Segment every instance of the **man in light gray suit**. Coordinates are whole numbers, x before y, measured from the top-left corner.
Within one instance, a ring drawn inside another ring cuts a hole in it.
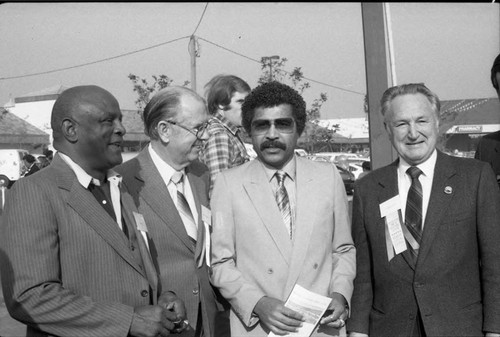
[[[146,106],[143,115],[146,133],[152,142],[135,158],[116,168],[121,173],[139,210],[143,214],[153,241],[152,248],[159,266],[161,286],[170,288],[185,302],[190,331],[185,331],[183,335],[190,336],[221,337],[228,336],[228,324],[221,316],[220,307],[213,289],[209,281],[207,246],[209,242],[210,211],[208,209],[209,169],[197,160],[204,143],[208,138],[207,126],[208,114],[204,100],[193,91],[185,87],[171,86],[159,91]]]
[[[347,198],[342,180],[335,166],[328,163],[319,163],[293,155],[296,143],[305,126],[306,116],[305,103],[299,93],[288,86],[277,82],[270,82],[255,88],[246,98],[242,107],[243,125],[251,137],[258,158],[235,168],[222,171],[216,180],[211,201],[213,218],[212,281],[231,304],[230,324],[232,336],[265,336],[271,331],[279,335],[295,332],[305,319],[302,314],[285,306],[285,302],[296,284],[331,299],[327,313],[321,319],[313,336],[331,336],[338,335],[348,315],[348,305],[353,289],[353,280],[355,276],[355,250],[352,240]]]
[[[0,263],[2,284],[6,305],[12,317],[28,325],[27,336],[165,336],[184,328],[182,322],[185,317],[184,305],[173,292],[158,290],[157,272],[151,258],[148,245],[147,225],[117,175],[111,168],[122,162],[121,145],[125,131],[121,121],[122,117],[118,102],[108,91],[96,86],[77,86],[64,91],[54,104],[51,120],[56,154],[51,165],[38,173],[20,180],[9,193],[5,206],[4,218],[0,228]]]

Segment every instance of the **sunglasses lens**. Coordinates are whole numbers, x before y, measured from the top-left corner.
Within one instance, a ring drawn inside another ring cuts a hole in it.
[[[294,122],[293,118],[279,118],[275,120],[256,120],[252,122],[251,126],[252,132],[258,134],[267,133],[273,124],[274,124],[276,131],[283,133],[292,133],[294,130]]]

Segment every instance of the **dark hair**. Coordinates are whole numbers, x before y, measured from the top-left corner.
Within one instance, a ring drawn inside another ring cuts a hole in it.
[[[251,124],[255,113],[255,109],[262,107],[267,108],[277,106],[283,104],[287,104],[291,105],[294,119],[297,127],[298,134],[301,135],[305,127],[306,119],[306,104],[301,95],[295,90],[289,86],[278,82],[274,81],[272,82],[264,83],[252,90],[245,100],[242,106],[242,124],[248,134],[251,134]]]
[[[191,96],[201,102],[205,105],[205,101],[195,92],[189,88],[178,86],[169,86],[157,92],[148,103],[145,108],[142,115],[145,129],[145,134],[149,136],[153,140],[158,140],[159,138],[157,128],[159,121],[175,118],[179,111],[179,105],[183,96]]]
[[[230,104],[232,96],[235,92],[239,92],[243,93],[252,91],[251,90],[250,86],[242,79],[236,76],[220,74],[213,77],[205,86],[205,95],[209,112],[212,116],[218,110],[219,106],[223,106],[225,108]]]
[[[499,89],[499,83],[497,82],[496,75],[499,71],[500,73],[500,53],[495,59],[491,69],[491,81],[494,88],[498,91]]]
[[[371,170],[371,162],[369,161],[363,161],[362,164],[362,168],[366,170]]]
[[[34,163],[36,160],[34,156],[30,154],[26,154],[25,156],[24,154],[23,160],[25,160],[30,164]]]

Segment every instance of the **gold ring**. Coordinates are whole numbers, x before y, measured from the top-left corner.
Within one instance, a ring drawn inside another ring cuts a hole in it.
[[[345,321],[343,319],[339,318],[338,320],[340,321],[340,327],[344,327],[345,325]]]

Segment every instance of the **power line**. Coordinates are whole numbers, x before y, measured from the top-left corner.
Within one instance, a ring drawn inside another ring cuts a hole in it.
[[[196,27],[194,31],[191,35],[194,36],[202,21],[207,8],[209,3],[207,2],[205,6],[204,10]]]
[[[237,55],[245,58],[255,62],[261,64],[261,61],[252,58],[234,51],[217,44],[217,43],[212,42],[205,39],[201,37],[198,37],[199,40],[202,40],[215,46],[220,48]],[[302,76],[302,78],[309,81],[329,87],[348,92],[360,95],[365,95],[365,93],[363,93],[343,88],[315,80]],[[276,69],[278,70],[276,71],[280,71],[285,73],[286,74],[290,75],[291,73],[285,70]]]
[[[184,39],[191,37],[189,36],[185,36],[180,38],[179,38],[148,47],[133,51],[115,56],[95,61],[77,65],[68,67],[62,68],[41,72],[23,75],[7,77],[0,77],[0,81],[6,80],[23,78],[28,77],[46,74],[67,70],[86,66],[103,62],[127,56],[147,50],[171,43]]]

